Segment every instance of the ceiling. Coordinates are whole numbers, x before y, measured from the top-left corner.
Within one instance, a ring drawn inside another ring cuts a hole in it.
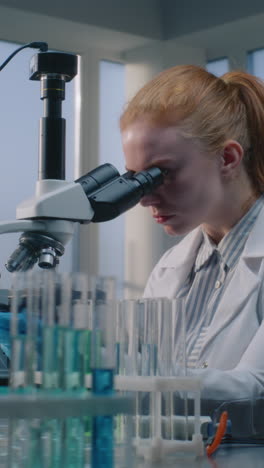
[[[89,25],[112,29],[120,32],[124,32],[154,39],[170,39],[217,26],[237,20],[264,13],[264,0],[223,0],[219,1],[213,0],[74,0],[45,0],[45,2],[37,2],[33,0],[0,0],[0,5],[34,13],[70,20]]]
[[[163,39],[170,39],[215,27],[254,16],[264,13],[264,0],[184,0],[161,0],[163,16],[162,17]]]

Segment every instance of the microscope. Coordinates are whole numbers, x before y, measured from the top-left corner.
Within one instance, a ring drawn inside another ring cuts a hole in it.
[[[62,116],[62,102],[65,98],[65,91],[66,83],[72,80],[78,72],[78,56],[73,54],[55,52],[51,52],[44,50],[34,55],[30,62],[30,80],[39,80],[41,88],[41,99],[44,105],[44,116],[40,119],[39,142],[39,164],[38,179],[34,196],[18,205],[16,212],[16,220],[0,222],[0,234],[16,232],[22,233],[19,239],[19,245],[7,261],[6,267],[9,272],[26,271],[32,268],[37,262],[40,268],[49,269],[55,268],[64,252],[66,243],[73,237],[75,223],[103,222],[114,219],[138,203],[143,196],[152,191],[163,182],[163,173],[159,168],[153,167],[146,171],[135,173],[130,171],[120,175],[116,168],[110,164],[103,164],[73,182],[66,182],[65,177],[65,120]]]

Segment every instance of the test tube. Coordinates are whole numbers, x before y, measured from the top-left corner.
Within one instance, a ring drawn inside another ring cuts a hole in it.
[[[85,374],[89,369],[89,350],[91,322],[91,300],[88,299],[88,279],[86,275],[79,273],[62,274],[59,279],[59,305],[57,309],[58,319],[60,334],[59,344],[60,350],[60,375],[60,384],[63,389],[68,390],[85,390]]]
[[[0,419],[0,466],[7,466],[8,448],[8,420],[6,419]],[[2,393],[6,393],[6,387],[2,387],[0,391]]]
[[[139,338],[138,340],[139,330],[138,317],[139,301],[131,299],[117,301],[116,335],[116,374],[122,376],[134,376],[138,378],[139,361],[140,357],[139,348]],[[127,421],[127,415],[121,414],[116,417],[117,424],[116,427],[116,439],[120,444],[124,444]],[[138,397],[135,400],[135,413],[132,422],[133,434],[138,436],[139,428],[138,405]],[[124,395],[127,392],[123,392]]]
[[[117,287],[116,282],[116,278],[111,276],[99,276],[91,275],[89,278],[89,298],[95,302],[99,301],[101,302],[105,302],[113,300],[116,300],[116,291]]]
[[[42,327],[42,387],[47,390],[58,389],[59,387],[59,367],[58,344],[58,331],[56,317],[56,288],[57,276],[54,272],[48,271],[44,271],[42,277],[41,291]]]
[[[116,365],[116,358],[115,345],[116,335],[115,331],[116,315],[116,301],[97,300],[94,306],[92,321],[91,352],[92,390],[95,395],[111,395],[114,391],[114,372]],[[93,417],[92,430],[92,446],[91,461],[92,468],[112,468],[114,465],[114,425],[113,416],[105,415]]]
[[[175,377],[180,376],[187,376],[186,344],[186,304],[185,297],[179,297],[172,300],[172,373]],[[181,393],[181,395],[177,392],[173,392],[173,417],[174,421],[173,426],[173,430],[174,438],[177,438],[178,429],[175,426],[177,419],[176,417],[177,413],[183,414],[185,422],[184,425],[185,429],[184,433],[185,440],[188,440],[188,396],[186,391]],[[183,410],[182,407],[182,402],[183,404]]]
[[[139,367],[139,360],[140,356],[139,351],[139,307],[140,303],[138,300],[128,299],[118,301],[117,305],[116,334],[116,341],[118,345],[116,373],[122,375],[138,375]]]
[[[40,277],[31,271],[26,273],[17,273],[14,275],[11,289],[11,357],[10,380],[10,387],[13,391],[32,392],[36,391],[35,384],[35,371],[40,367],[40,297]],[[40,459],[40,437],[39,429],[40,421],[36,420],[32,421],[11,419],[9,423],[9,441],[8,462],[10,466],[37,466]]]
[[[170,299],[166,298],[157,298],[156,301],[158,320],[158,375],[162,377],[172,377],[172,334],[171,330],[172,324],[172,304]],[[164,439],[172,439],[172,418],[173,404],[172,393],[168,391],[163,391],[159,396],[159,392],[156,392],[156,408],[154,407],[153,417],[152,420],[153,426],[152,433],[156,433],[156,437],[161,437]]]
[[[59,276],[53,271],[42,271],[41,293],[42,330],[42,389],[48,393],[56,393],[61,391],[60,386],[60,358],[58,342],[58,334],[57,313],[56,309],[57,303],[57,285]],[[43,465],[48,468],[59,468],[61,463],[62,443],[62,421],[57,419],[42,420],[41,433],[41,446],[43,457]]]
[[[139,302],[139,349],[141,356],[139,368],[139,375],[146,377],[147,376],[156,376],[158,368],[158,332],[159,326],[157,310],[157,301],[154,299],[144,299]],[[138,392],[138,406],[140,418],[139,431],[139,436],[142,438],[152,438],[152,432],[151,415],[153,411],[154,400],[153,399],[153,392]]]
[[[11,290],[11,355],[10,378],[9,384],[12,389],[21,388],[28,391],[32,391],[35,387],[35,372],[38,366],[39,323],[40,313],[40,278],[32,272],[26,273],[18,273],[14,274]]]
[[[59,279],[58,285],[59,291],[59,303],[58,312],[59,334],[60,372],[60,385],[63,390],[76,392],[76,397],[86,391],[85,384],[86,373],[90,370],[90,308],[91,302],[88,298],[88,279],[86,275],[79,273],[73,273],[71,274],[62,274]],[[85,428],[87,424],[87,418],[69,418],[65,420],[64,429],[63,464],[68,467],[73,466],[77,468],[82,468],[84,464],[85,440]]]

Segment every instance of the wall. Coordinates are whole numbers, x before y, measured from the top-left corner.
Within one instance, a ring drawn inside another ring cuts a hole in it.
[[[264,47],[264,13],[258,15],[245,18],[213,27],[209,27],[203,30],[186,34],[174,39],[175,46],[183,46],[183,45],[191,47],[194,45],[204,49],[207,61],[219,57],[228,56],[230,59],[232,68],[242,68],[246,66],[246,54],[248,50]]]

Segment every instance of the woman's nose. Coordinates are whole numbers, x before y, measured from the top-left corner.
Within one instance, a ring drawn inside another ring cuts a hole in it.
[[[143,207],[149,207],[153,205],[158,205],[159,203],[159,199],[156,195],[152,194],[148,194],[150,195],[146,195],[141,198],[140,203]]]

